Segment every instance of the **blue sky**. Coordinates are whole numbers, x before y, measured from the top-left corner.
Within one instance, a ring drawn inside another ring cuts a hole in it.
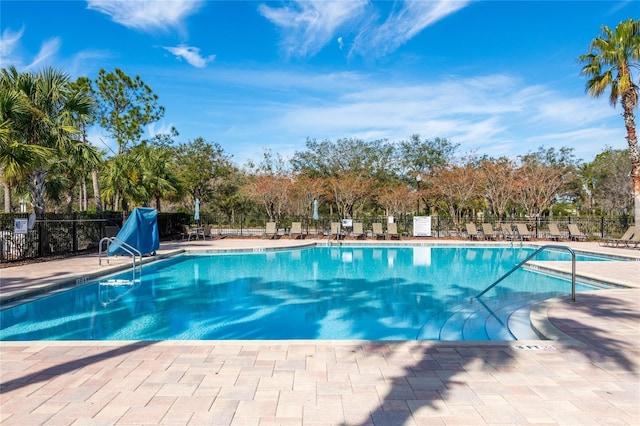
[[[307,138],[320,140],[346,138],[405,140],[416,133],[427,139],[446,138],[460,145],[459,152],[513,157],[544,147],[573,147],[577,157],[589,162],[607,145],[621,150],[627,147],[620,105],[614,110],[605,97],[595,101],[586,95],[577,57],[587,51],[590,41],[599,34],[602,24],[614,28],[620,21],[640,16],[639,1],[377,1],[355,0],[331,1],[271,1],[124,0],[58,1],[2,0],[0,7],[0,66],[15,66],[21,71],[36,71],[49,66],[63,70],[74,79],[82,75],[94,79],[101,68],[111,71],[118,67],[131,76],[139,75],[153,90],[166,110],[164,118],[147,129],[146,137],[167,132],[174,125],[180,133],[178,143],[201,137],[219,143],[237,165],[260,159],[265,148],[288,157],[304,149]],[[97,146],[114,145],[100,129],[93,129],[91,139]]]

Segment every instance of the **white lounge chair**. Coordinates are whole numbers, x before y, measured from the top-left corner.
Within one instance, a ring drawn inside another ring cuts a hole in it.
[[[277,236],[277,229],[276,222],[267,222],[265,229],[264,237],[270,239],[275,239]]]
[[[293,239],[292,238],[296,239],[301,238],[302,240],[305,236],[302,229],[302,223],[300,222],[292,222],[292,223],[289,234],[289,239]]]
[[[485,240],[491,239],[492,240],[496,240],[499,236],[499,235],[496,230],[494,230],[492,225],[489,223],[482,223],[482,228],[483,236]]]
[[[343,238],[344,236],[341,225],[341,222],[331,222],[331,226],[330,230],[329,239],[334,238],[338,241],[341,237]]]
[[[364,231],[362,222],[354,222],[353,225],[352,236],[354,239],[365,238],[366,238],[366,235]]]
[[[640,229],[637,229],[633,236],[626,242],[625,243],[625,247],[628,248],[638,248],[640,245]]]
[[[586,235],[580,231],[577,225],[575,224],[568,224],[569,236],[571,240],[577,241],[582,240],[586,240]]]
[[[518,223],[517,225],[516,223],[516,228],[518,236],[523,240],[531,240],[532,238],[532,234],[531,232],[528,228],[526,224],[522,223]]]
[[[556,241],[560,241],[563,237],[561,232],[559,229],[557,224],[553,223],[549,223],[548,227],[549,229],[549,239]]]
[[[397,230],[397,224],[394,222],[387,224],[387,231],[386,235],[387,239],[400,239],[400,235]]]
[[[471,239],[480,239],[481,234],[480,233],[477,229],[474,223],[466,223],[465,225],[468,238]]]
[[[619,245],[624,245],[634,236],[636,232],[636,226],[630,226],[620,238],[607,238],[600,241],[600,246],[616,247]]]
[[[372,229],[373,237],[376,239],[382,238],[386,238],[386,236],[383,230],[382,223],[376,222],[375,221],[372,225]]]
[[[516,235],[513,230],[512,231],[511,225],[505,224],[504,223],[501,225],[501,229],[503,236],[504,239],[513,240],[515,239]]]

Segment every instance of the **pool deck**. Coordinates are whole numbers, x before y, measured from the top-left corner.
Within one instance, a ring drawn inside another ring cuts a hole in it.
[[[622,287],[579,294],[574,304],[567,295],[540,303],[531,313],[531,323],[546,340],[504,342],[370,341],[210,341],[112,342],[80,341],[66,342],[0,342],[0,424],[5,425],[162,425],[490,425],[499,424],[592,425],[640,425],[640,261],[577,262],[577,275],[593,281],[608,281]],[[86,278],[130,265],[130,259],[117,257],[99,267],[97,254],[0,269],[0,302],[5,306],[58,289],[63,282],[82,283]],[[158,257],[184,250],[224,250],[284,247],[317,243],[313,240],[224,239],[220,240],[162,243]],[[640,250],[601,247],[591,242],[561,243],[576,250],[640,259]],[[566,274],[569,269],[565,262],[534,262],[534,266]],[[419,243],[458,244],[470,242],[420,239]]]

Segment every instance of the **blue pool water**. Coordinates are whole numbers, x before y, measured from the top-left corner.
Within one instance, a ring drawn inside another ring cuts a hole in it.
[[[534,249],[507,247],[414,247],[328,246],[299,249],[201,255],[184,255],[146,265],[140,280],[131,284],[117,285],[131,278],[130,271],[34,301],[3,310],[0,314],[0,340],[157,340],[188,339],[205,340],[238,339],[491,340],[513,340],[515,336],[509,326],[516,311],[553,296],[571,294],[570,281],[520,269],[478,300],[473,297],[528,256]],[[545,251],[536,260],[570,260],[568,253]],[[578,260],[606,260],[580,256]],[[578,291],[594,288],[578,284]]]

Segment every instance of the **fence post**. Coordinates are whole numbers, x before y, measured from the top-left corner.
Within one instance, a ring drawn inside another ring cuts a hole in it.
[[[603,238],[604,238],[604,217],[601,217],[600,220],[600,237]]]
[[[72,242],[73,246],[72,250],[74,253],[78,251],[78,246],[77,219],[77,213],[74,212],[72,215]]]
[[[44,238],[44,220],[42,221],[38,221],[38,237],[39,241],[38,246],[38,256],[41,257],[43,256]]]

